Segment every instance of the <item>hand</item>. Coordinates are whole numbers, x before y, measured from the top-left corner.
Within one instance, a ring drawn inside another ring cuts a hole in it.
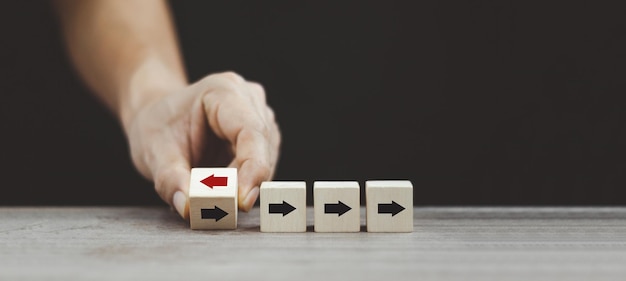
[[[163,93],[141,107],[134,113],[125,126],[133,162],[142,175],[154,181],[156,191],[164,201],[172,205],[183,218],[189,219],[188,198],[190,171],[192,166],[227,166],[238,168],[239,187],[238,202],[239,208],[244,211],[250,210],[259,195],[259,187],[261,182],[272,178],[278,159],[281,136],[272,110],[266,103],[265,92],[261,85],[247,81],[235,73],[228,72],[208,76],[196,83],[174,92]]]

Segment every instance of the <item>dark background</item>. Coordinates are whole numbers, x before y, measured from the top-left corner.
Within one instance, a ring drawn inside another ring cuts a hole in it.
[[[222,1],[175,1],[172,6],[190,79],[196,80],[211,72],[233,70],[266,86],[269,104],[275,109],[283,134],[283,149],[276,178],[282,180],[325,180],[410,179],[415,183],[415,205],[625,205],[626,87],[626,22],[623,7],[580,1],[492,1]],[[4,1],[0,3],[0,134],[2,190],[1,205],[64,204],[88,205],[162,204],[149,182],[141,178],[131,165],[124,136],[116,120],[90,95],[69,65],[50,4],[46,1]]]

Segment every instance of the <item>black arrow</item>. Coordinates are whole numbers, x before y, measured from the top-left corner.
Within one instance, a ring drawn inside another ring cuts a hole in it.
[[[227,215],[229,214],[218,207],[216,206],[215,205],[215,209],[201,209],[201,218],[204,219],[215,219],[216,223],[218,221]]]
[[[339,216],[343,215],[343,214],[352,209],[352,208],[346,205],[342,202],[340,201],[339,200],[337,204],[325,204],[324,207],[324,211],[326,214],[331,213],[331,214],[335,213]]]
[[[405,208],[394,201],[393,200],[391,204],[378,204],[378,213],[381,214],[392,214],[392,218],[394,216],[405,209]]]
[[[283,217],[293,211],[297,209],[291,205],[283,200],[282,204],[269,204],[269,213],[272,214],[281,214],[282,212]]]

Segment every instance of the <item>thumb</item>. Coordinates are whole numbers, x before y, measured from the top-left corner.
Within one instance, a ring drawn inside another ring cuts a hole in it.
[[[177,155],[171,155],[162,161],[156,161],[162,163],[158,167],[154,176],[155,188],[160,197],[177,211],[185,220],[189,220],[188,193],[189,189],[190,169],[189,163],[182,153]]]

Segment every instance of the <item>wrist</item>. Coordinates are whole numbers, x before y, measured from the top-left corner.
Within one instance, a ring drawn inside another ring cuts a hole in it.
[[[131,124],[139,111],[167,95],[177,92],[187,86],[186,80],[180,71],[174,71],[158,60],[152,59],[148,59],[138,67],[128,81],[127,85],[120,90],[118,117],[126,133],[128,133]]]

